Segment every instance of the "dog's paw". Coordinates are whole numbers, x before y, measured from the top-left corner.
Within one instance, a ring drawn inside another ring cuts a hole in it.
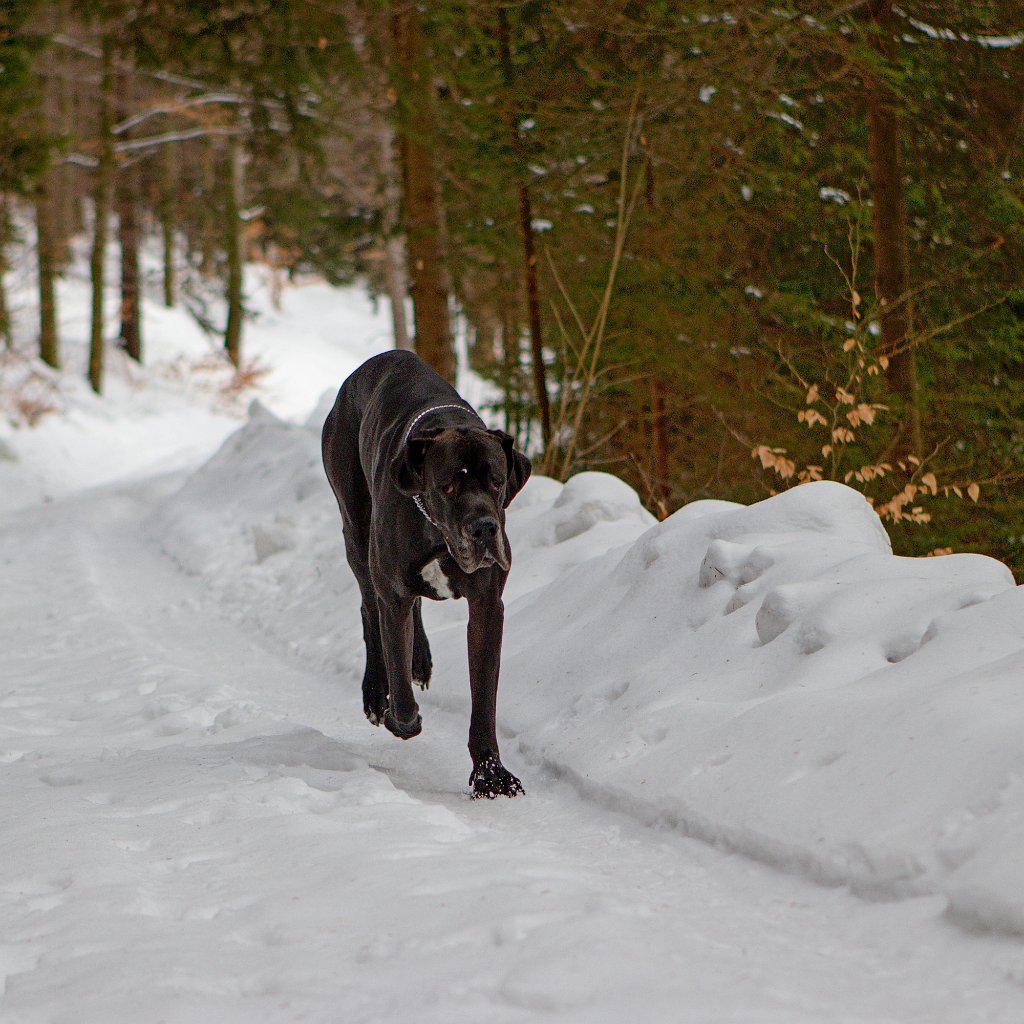
[[[403,722],[396,719],[389,708],[384,712],[383,723],[386,729],[397,737],[404,740],[415,737],[422,731],[422,717],[417,712],[412,720]]]
[[[424,658],[419,652],[414,652],[412,666],[412,681],[423,690],[429,689],[432,673],[432,662],[428,653]]]
[[[384,721],[388,708],[388,702],[386,697],[383,702],[379,704],[364,703],[364,713],[368,721],[374,726],[379,727]]]
[[[475,764],[468,782],[473,791],[472,795],[474,799],[482,798],[491,799],[501,796],[513,797],[526,794],[522,782],[502,765],[497,755],[490,754]]]

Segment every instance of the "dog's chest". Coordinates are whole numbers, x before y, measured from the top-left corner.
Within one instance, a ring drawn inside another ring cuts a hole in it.
[[[442,568],[440,556],[425,564],[420,573],[422,579],[427,586],[428,592],[425,596],[440,600],[455,598],[459,596],[452,582]]]

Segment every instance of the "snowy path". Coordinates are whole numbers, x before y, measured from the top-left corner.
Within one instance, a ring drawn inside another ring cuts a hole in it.
[[[1019,941],[973,936],[944,922],[939,896],[876,904],[793,878],[671,833],[655,831],[581,801],[569,787],[513,754],[531,795],[515,802],[475,803],[451,783],[453,763],[468,771],[463,719],[425,701],[425,735],[405,745],[364,723],[354,679],[326,679],[302,669],[267,641],[220,615],[201,579],[188,576],[147,541],[140,523],[169,491],[165,481],[10,513],[0,521],[0,767],[0,1021],[7,1022],[402,1022],[637,1021],[654,1022],[1018,1022],[1024,1018],[1024,953]]]

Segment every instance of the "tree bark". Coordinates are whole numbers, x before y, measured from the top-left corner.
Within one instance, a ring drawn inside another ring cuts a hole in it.
[[[59,226],[57,233],[59,248],[58,256],[61,270],[67,264],[69,240],[84,230],[85,225],[82,206],[82,170],[68,162],[61,164],[57,174],[59,181]],[[73,137],[78,131],[76,120],[76,97],[70,77],[66,69],[57,76],[57,105],[59,112],[59,132],[67,137]]]
[[[10,226],[7,197],[0,194],[0,335],[3,339],[4,347],[7,351],[13,351],[13,335],[7,298],[5,276],[9,268],[7,257],[7,246],[10,239]]]
[[[524,273],[526,289],[531,346],[532,374],[544,448],[546,451],[551,439],[551,423],[550,406],[543,355],[543,341],[532,207],[532,199],[526,174],[524,149],[519,127],[519,116],[512,96],[515,82],[515,70],[512,62],[509,25],[505,7],[498,7],[498,33],[501,65],[508,99],[507,108],[507,125],[516,165],[520,239],[522,243]]]
[[[217,256],[224,232],[222,226],[222,212],[215,202],[203,207],[199,219],[200,273],[208,279],[214,277],[216,270]],[[201,148],[201,163],[202,195],[216,196],[226,191],[218,188],[221,170],[218,159],[219,151],[210,140],[205,139]]]
[[[4,349],[11,353],[14,347],[9,310],[6,294],[6,286],[3,279],[4,268],[0,266],[0,336],[2,336]]]
[[[505,295],[499,302],[501,338],[505,399],[504,403],[505,423],[504,429],[516,439],[517,444],[523,447],[522,426],[522,404],[518,384],[518,377],[520,366],[520,336],[516,305],[511,296]]]
[[[163,256],[163,300],[166,308],[174,308],[176,296],[174,237],[176,208],[175,195],[177,175],[175,145],[169,144],[164,147],[159,212],[161,228]]]
[[[94,195],[93,243],[91,260],[92,302],[88,379],[93,390],[98,394],[102,393],[104,363],[104,265],[115,168],[114,141],[112,133],[113,121],[114,75],[113,63],[114,49],[112,40],[106,35],[102,43],[102,73],[100,93],[100,148]]]
[[[243,297],[243,263],[244,257],[241,212],[243,201],[243,162],[244,156],[240,140],[233,136],[229,141],[228,157],[229,165],[226,180],[225,222],[224,226],[227,263],[227,319],[224,338],[224,346],[230,360],[237,368],[241,361],[242,328],[244,316]]]
[[[35,204],[37,235],[37,270],[39,294],[39,354],[41,359],[53,368],[59,368],[61,363],[57,319],[56,281],[58,274],[58,261],[56,246],[55,214],[51,172],[46,172],[38,183],[35,195]]]
[[[899,451],[920,456],[923,448],[915,351],[912,346],[912,307],[908,299],[909,275],[900,121],[894,96],[878,76],[869,71],[865,75],[865,83],[874,248],[874,285],[880,311],[881,353],[888,359],[887,380],[901,407],[901,438],[898,444]],[[891,0],[874,0],[869,9],[871,45],[887,64],[894,59],[894,34],[897,30]]]
[[[414,347],[409,333],[405,306],[408,289],[405,246],[400,227],[401,203],[401,185],[394,157],[394,132],[386,125],[380,132],[381,166],[383,189],[382,230],[384,238],[384,267],[385,283],[391,306],[393,331],[396,349],[412,351]]]
[[[652,425],[654,457],[655,494],[658,507],[658,519],[664,519],[669,515],[671,493],[670,480],[668,416],[666,406],[666,388],[664,380],[660,377],[652,377],[651,382]]]
[[[49,166],[36,183],[34,198],[37,234],[37,273],[39,297],[39,354],[41,359],[54,368],[60,368],[61,358],[57,319],[56,282],[67,251],[61,241],[59,206],[61,194],[61,171]],[[56,84],[52,54],[44,53],[42,60],[43,83],[42,112],[47,132],[53,132],[56,126]]]
[[[436,127],[434,122],[430,65],[415,4],[409,0],[392,0],[393,81],[398,98],[396,111],[404,196],[403,221],[407,244],[411,294],[414,310],[415,345],[417,353],[444,378],[454,383],[456,364],[449,310],[450,278],[445,257],[439,187],[433,153],[436,148]]]
[[[142,359],[139,252],[140,238],[136,190],[138,178],[136,168],[124,170],[118,191],[118,205],[119,221],[118,230],[121,253],[121,280],[120,343],[130,357],[141,363]]]
[[[117,190],[118,220],[118,237],[121,255],[120,343],[129,356],[138,362],[142,363],[139,250],[140,244],[140,232],[138,204],[140,185],[138,165],[128,163],[120,172]],[[120,75],[118,83],[119,118],[123,119],[130,115],[132,104],[132,84],[128,75]]]

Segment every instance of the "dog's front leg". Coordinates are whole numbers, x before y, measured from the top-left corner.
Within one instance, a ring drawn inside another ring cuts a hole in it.
[[[388,679],[389,701],[383,720],[385,727],[396,736],[403,739],[412,738],[421,732],[422,722],[417,703],[413,695],[411,675],[413,639],[412,599],[396,596],[378,597],[381,638]]]
[[[472,706],[469,736],[469,749],[473,763],[473,770],[469,780],[474,796],[492,799],[500,795],[513,796],[524,793],[522,783],[501,764],[496,733],[496,702],[503,631],[503,605],[499,591],[469,598],[468,649]]]

